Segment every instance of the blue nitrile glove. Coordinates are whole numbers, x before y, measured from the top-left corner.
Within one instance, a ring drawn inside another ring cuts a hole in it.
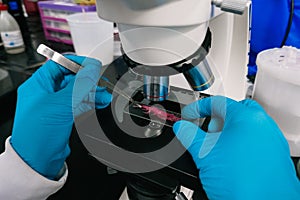
[[[95,59],[70,55],[66,57],[85,67],[76,74],[76,75],[50,60],[48,61],[39,69],[24,83],[18,89],[18,100],[11,139],[11,143],[13,147],[23,160],[37,172],[50,179],[55,179],[62,167],[66,158],[70,152],[68,144],[73,124],[73,117],[94,108],[102,108],[106,106],[110,103],[112,96],[103,88],[98,87],[97,83],[100,77],[100,73],[101,63]]]
[[[178,138],[191,154],[199,171],[199,176],[205,190],[210,200],[264,200],[268,199],[277,200],[296,200],[300,199],[300,183],[296,175],[295,168],[290,157],[289,148],[288,144],[275,122],[270,118],[259,104],[252,100],[244,100],[239,102],[220,96],[206,98],[193,103],[185,107],[182,112],[182,116],[187,119],[196,119],[200,117],[212,116],[212,120],[209,126],[207,133],[191,122],[183,120],[175,123],[173,129]]]

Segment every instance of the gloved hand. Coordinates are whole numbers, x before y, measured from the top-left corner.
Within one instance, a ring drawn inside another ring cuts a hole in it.
[[[12,134],[10,142],[12,146],[24,161],[36,171],[42,175],[50,179],[55,179],[59,172],[63,167],[64,162],[70,151],[68,144],[74,120],[73,115],[77,116],[85,112],[94,108],[102,108],[108,105],[111,101],[112,96],[103,88],[98,87],[97,84],[100,77],[100,73],[101,63],[95,59],[70,55],[65,56],[84,67],[76,75],[50,60],[48,61],[39,69],[25,82],[18,88],[18,96],[17,105]]]
[[[244,100],[239,102],[220,96],[215,96],[198,101],[186,106],[182,112],[182,116],[187,119],[194,119],[211,116],[212,118],[208,128],[208,132],[205,132],[193,123],[185,120],[179,121],[173,125],[173,129],[177,137],[188,150],[192,156],[195,163],[199,171],[199,177],[210,200],[253,200],[264,199],[280,200],[284,199],[293,200],[300,199],[300,183],[296,176],[295,168],[290,157],[288,144],[280,130],[273,120],[270,118],[259,104],[252,100]]]

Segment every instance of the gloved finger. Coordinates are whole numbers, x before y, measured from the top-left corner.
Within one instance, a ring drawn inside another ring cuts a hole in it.
[[[73,103],[73,112],[74,116],[78,116],[83,113],[96,108],[99,109],[104,108],[109,105],[112,99],[112,95],[104,88],[96,87],[96,90],[92,89],[86,97],[78,103],[74,103],[74,100]],[[78,102],[80,100],[79,98]]]
[[[72,103],[73,113],[76,113],[76,109],[77,110],[84,105],[81,104],[87,104],[90,102],[94,107],[95,103],[95,95],[98,81],[100,77],[100,72],[101,64],[98,60],[98,62],[94,62],[95,59],[91,60],[84,61],[84,68],[80,70],[77,74],[75,78],[72,96]],[[68,87],[72,87],[72,83],[71,86]]]
[[[111,103],[112,99],[112,94],[107,91],[106,88],[100,87],[98,86],[96,89],[95,104],[97,109],[105,108],[106,107]]]
[[[34,84],[33,85],[38,88],[31,88],[34,90],[40,91],[45,91],[51,93],[58,91],[61,87],[60,86],[61,84],[64,80],[65,76],[74,76],[70,71],[60,66],[51,60],[49,60],[36,71],[28,81],[29,82],[33,82]]]
[[[237,106],[238,104],[239,103],[229,98],[222,96],[211,96],[213,97],[208,97],[192,103],[184,107],[182,111],[182,117],[186,119],[196,119],[200,117],[209,117],[207,116],[217,117],[224,120],[226,115],[232,111],[232,107]]]
[[[86,58],[82,63],[83,69],[79,70],[76,76],[76,79],[89,79],[93,85],[98,82],[99,78],[100,78],[100,74],[101,66],[102,66],[101,62],[94,59],[88,58]]]
[[[83,68],[76,77],[77,78],[87,76],[81,72],[82,70],[86,71],[88,71],[84,73],[90,73],[91,70],[95,75],[98,75],[93,79],[97,80],[99,75],[101,66],[101,62],[95,59],[81,56],[71,55],[66,55],[66,57],[79,64],[83,66]],[[65,74],[63,78],[63,81],[61,81],[61,88],[64,88],[70,81],[73,75],[73,73],[71,74]],[[91,68],[86,66],[90,66],[91,65],[93,66],[97,66],[96,69],[88,69]],[[64,70],[68,70],[68,71],[70,70],[66,69]],[[87,69],[83,69],[86,68],[87,67]]]
[[[206,137],[206,133],[202,130],[196,125],[191,122],[183,120],[176,122],[173,126],[173,130],[175,134],[178,139],[186,149],[190,152],[194,159],[198,159],[199,152],[205,137]]]
[[[257,109],[263,111],[264,111],[263,107],[257,102],[251,99],[245,99],[239,102],[246,106],[252,108]]]
[[[99,109],[104,108],[109,105],[110,101],[111,103],[112,95],[104,88],[97,87],[96,90],[97,91],[93,90],[87,95],[87,98],[83,99],[81,102],[76,104],[76,106],[74,106],[75,104],[73,103],[73,113],[75,117],[79,116],[79,115],[88,111],[96,108]]]
[[[211,118],[210,122],[209,123],[207,132],[210,133],[214,133],[222,131],[224,124],[224,120],[219,118]]]
[[[84,68],[79,71],[76,76],[75,79],[74,87],[73,92],[73,96],[78,98],[82,100],[89,95],[89,94],[92,90],[96,91],[97,84],[100,77],[100,70],[101,64],[99,61],[98,63],[88,62],[85,61],[85,65]]]
[[[57,83],[57,85],[55,87],[54,91],[58,91],[64,88],[68,85],[71,80],[75,78],[74,74],[67,74],[69,75],[65,75],[63,79],[60,83],[61,84]]]
[[[78,106],[74,107],[73,108],[73,116],[76,117],[88,111],[95,109],[95,105],[94,102],[90,101],[84,101],[82,102],[76,105]]]
[[[83,68],[87,66],[88,65],[96,65],[100,67],[101,69],[102,63],[98,60],[93,58],[81,56],[71,55],[66,55],[66,57],[79,64],[83,66]]]

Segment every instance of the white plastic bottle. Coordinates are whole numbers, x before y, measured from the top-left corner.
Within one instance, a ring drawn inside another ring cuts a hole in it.
[[[14,54],[21,53],[25,51],[25,47],[21,32],[18,24],[14,18],[8,13],[8,9],[7,5],[3,4],[0,3],[0,31],[2,40],[4,44],[5,51],[9,54]]]

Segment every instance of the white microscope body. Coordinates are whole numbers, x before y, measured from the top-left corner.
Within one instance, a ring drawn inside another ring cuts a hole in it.
[[[152,71],[166,69],[163,76],[170,85],[180,88],[197,91],[213,95],[223,95],[238,100],[244,99],[246,94],[247,84],[247,78],[246,80],[249,45],[249,29],[250,15],[249,11],[250,3],[242,0],[164,0],[97,0],[97,11],[100,18],[117,23],[123,52],[130,60],[138,65],[142,65],[147,67]],[[186,63],[192,63],[199,52],[205,54],[196,65],[201,66],[197,70],[193,70],[187,73],[180,73],[181,68]],[[175,63],[176,66],[174,71],[180,71],[174,73],[166,70]],[[209,47],[203,51],[203,43],[207,43],[207,38],[209,38]],[[235,15],[231,13],[223,12],[222,10],[236,12],[244,15]],[[200,82],[195,81],[187,80],[191,77],[194,78],[200,78]],[[120,199],[128,199],[125,191]],[[185,195],[190,198],[189,194],[190,190],[186,188]],[[149,99],[157,101],[165,98]],[[199,71],[199,77],[193,75]],[[220,5],[221,9],[215,7]],[[206,36],[211,34],[211,38]]]
[[[152,67],[172,64],[182,61],[195,53],[202,44],[209,28],[212,33],[212,44],[208,54],[205,59],[209,65],[207,70],[211,70],[215,80],[210,82],[209,88],[200,88],[206,93],[214,95],[218,94],[227,96],[237,100],[241,100],[245,97],[247,82],[246,80],[249,44],[249,3],[245,0],[226,0],[222,1],[200,0],[115,0],[97,0],[97,9],[99,17],[116,23],[118,28],[122,46],[124,53],[132,60],[138,63]],[[170,84],[178,87],[191,89],[191,85],[182,74],[179,74],[170,76]],[[224,12],[214,5],[220,6],[224,10],[239,13],[245,12],[242,16]]]

